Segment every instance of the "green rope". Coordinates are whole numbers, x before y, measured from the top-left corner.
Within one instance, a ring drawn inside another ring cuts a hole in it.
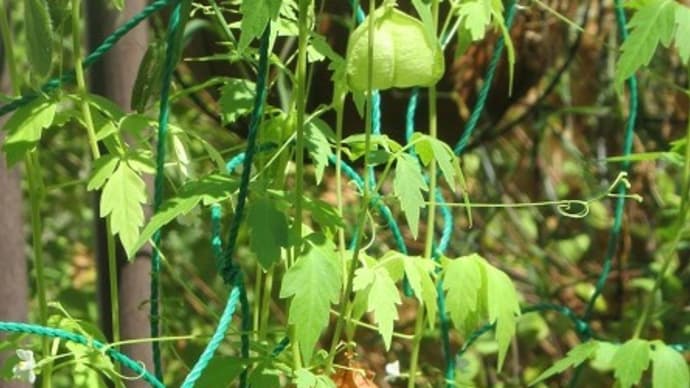
[[[501,57],[505,44],[503,35],[498,40],[488,67],[484,82],[481,89],[469,120],[466,124],[463,134],[455,146],[454,150],[457,155],[461,154],[466,146],[477,125],[483,111],[493,81],[497,66]],[[515,0],[511,0],[506,11],[505,24],[507,29],[511,28],[517,9]]]
[[[164,173],[166,154],[167,135],[170,107],[170,91],[173,73],[179,58],[181,35],[186,21],[189,15],[190,0],[178,0],[170,16],[168,30],[166,55],[162,78],[162,85],[160,95],[160,106],[158,124],[156,166],[156,171],[154,185],[154,197],[153,210],[154,214],[158,212],[163,201],[164,193]],[[151,272],[150,329],[152,338],[158,338],[160,321],[159,310],[160,274],[161,266],[160,247],[162,228],[158,228],[152,236],[154,248],[151,263]],[[163,375],[159,342],[152,342],[154,368],[157,378],[161,380]]]
[[[102,58],[121,38],[140,23],[148,18],[153,14],[176,0],[156,0],[130,19],[110,35],[91,53],[86,57],[82,63],[82,67],[86,69]],[[28,104],[41,95],[55,91],[65,83],[74,81],[75,74],[73,70],[62,75],[61,77],[49,80],[39,88],[40,93],[29,93],[15,99],[9,103],[0,107],[0,117]]]
[[[240,296],[239,287],[234,287],[231,292],[220,320],[216,329],[211,339],[204,350],[202,354],[190,372],[186,377],[181,386],[183,388],[192,388],[200,377],[212,358],[215,351],[219,346],[223,339],[229,327]]]
[[[18,322],[12,322],[0,321],[0,332],[24,333],[42,336],[42,337],[57,338],[93,348],[104,353],[114,361],[128,368],[147,382],[153,387],[158,388],[164,388],[165,386],[162,382],[144,368],[141,362],[138,362],[121,353],[114,348],[100,341],[67,331],[61,329],[46,327],[38,325]]]

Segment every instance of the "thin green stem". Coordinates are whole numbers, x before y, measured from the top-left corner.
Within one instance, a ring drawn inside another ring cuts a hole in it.
[[[668,246],[664,254],[662,265],[656,277],[652,288],[647,297],[641,314],[636,324],[633,336],[635,338],[639,338],[647,324],[654,308],[655,296],[660,287],[673,260],[675,253],[684,233],[690,205],[688,196],[690,195],[690,119],[686,128],[686,139],[685,156],[683,172],[683,180],[681,190],[681,202],[679,211],[674,228],[674,236],[671,242]],[[688,74],[690,77],[690,65],[688,68]]]
[[[369,154],[368,150],[371,150],[371,141],[373,125],[372,119],[373,99],[373,90],[371,86],[373,83],[373,60],[368,60],[368,96],[365,109],[365,140],[364,167],[365,171],[364,184],[360,208],[356,225],[354,241],[351,247],[353,255],[348,267],[346,281],[340,310],[333,336],[326,365],[326,371],[332,371],[335,357],[340,339],[345,323],[351,319],[352,310],[353,286],[354,275],[359,259],[361,240],[371,197],[371,180],[368,175],[370,162]],[[374,18],[368,18],[369,39],[368,44],[368,58],[374,58]],[[372,16],[375,10],[376,1],[372,0],[369,4],[369,14]],[[356,9],[358,1],[354,7]]]
[[[312,4],[312,0],[300,0],[299,5],[298,26],[299,24],[298,47],[298,55],[296,75],[296,89],[294,98],[296,113],[296,138],[295,153],[296,165],[295,182],[296,186],[295,193],[295,215],[293,227],[293,231],[297,241],[292,248],[292,254],[293,260],[297,260],[301,249],[303,210],[304,180],[304,158],[305,138],[304,133],[305,129],[306,107],[306,103],[307,93],[306,89],[307,79],[307,51],[309,31],[308,16],[309,8]],[[300,353],[300,347],[296,338],[292,335],[293,343],[293,361],[295,369],[301,368],[302,364]],[[294,329],[290,331],[294,334]]]
[[[38,150],[28,153],[25,159],[28,178],[31,215],[32,244],[36,274],[36,282],[37,296],[39,307],[39,322],[43,325],[47,325],[48,317],[48,312],[46,288],[45,283],[45,265],[41,239],[43,228],[42,230],[41,212],[40,208],[43,200],[44,191],[38,155]],[[47,363],[43,371],[42,386],[45,388],[51,388],[52,367],[52,363]],[[47,356],[51,354],[49,338],[45,337],[42,340],[42,350],[44,355]]]
[[[271,266],[267,272],[264,278],[264,288],[261,303],[260,311],[259,336],[260,339],[263,339],[267,331],[269,319],[269,312],[270,304],[272,299],[271,297],[273,285],[273,281],[275,269],[275,266]]]
[[[48,316],[48,311],[45,281],[45,266],[41,239],[42,235],[41,204],[45,193],[45,189],[40,171],[40,164],[37,151],[32,151],[25,158],[26,171],[28,176],[29,192],[31,215],[32,246],[36,276],[36,288],[39,307],[39,322],[47,326]],[[19,77],[16,65],[11,35],[4,0],[0,0],[0,24],[0,31],[7,58],[6,62],[9,70],[13,94],[20,94],[21,81]],[[51,387],[53,363],[48,361],[43,369],[42,386],[46,388]],[[51,353],[50,338],[45,337],[41,340],[43,357],[49,357]]]
[[[91,149],[92,157],[95,160],[101,157],[97,139],[95,132],[95,128],[87,95],[87,91],[81,56],[81,38],[80,34],[81,22],[81,4],[80,0],[73,0],[72,5],[72,30],[75,77],[77,85],[77,92],[80,98],[80,105],[86,128],[89,144]],[[115,240],[111,228],[110,224],[106,218],[106,240],[108,260],[109,286],[110,290],[112,334],[114,343],[120,341],[119,298],[118,271]]]

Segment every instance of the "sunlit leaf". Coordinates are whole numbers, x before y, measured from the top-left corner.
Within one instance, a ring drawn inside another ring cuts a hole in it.
[[[325,242],[324,236],[312,235],[316,237],[308,240],[309,249],[298,257],[296,263],[290,267],[283,277],[280,293],[280,298],[291,298],[288,323],[294,325],[296,338],[299,342],[301,354],[306,362],[310,361],[317,341],[323,329],[328,325],[329,311],[330,305],[339,301],[341,286],[341,269],[333,245]]]

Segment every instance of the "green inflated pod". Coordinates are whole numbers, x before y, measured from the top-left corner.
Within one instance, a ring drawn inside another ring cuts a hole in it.
[[[422,22],[394,8],[384,6],[374,12],[373,72],[371,88],[382,90],[392,88],[422,87],[431,86],[440,80],[444,72],[444,60],[439,42],[428,35]],[[370,15],[352,32],[348,45],[346,70],[348,84],[353,91],[366,91],[368,87],[368,65],[369,21]]]
[[[153,41],[149,46],[145,54],[139,67],[136,79],[132,90],[131,99],[131,109],[140,112],[145,110],[150,99],[155,96],[160,92],[162,79],[162,70],[165,57],[165,43]]]

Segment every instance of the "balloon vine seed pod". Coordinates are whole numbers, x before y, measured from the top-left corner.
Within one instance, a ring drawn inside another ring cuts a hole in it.
[[[383,6],[367,17],[353,32],[348,43],[346,63],[347,83],[353,91],[366,91],[368,87],[368,70],[369,18],[374,16],[374,33],[372,89],[384,90],[391,88],[426,87],[433,85],[440,80],[444,72],[444,60],[439,41],[425,33],[425,27],[422,22],[390,6]]]

